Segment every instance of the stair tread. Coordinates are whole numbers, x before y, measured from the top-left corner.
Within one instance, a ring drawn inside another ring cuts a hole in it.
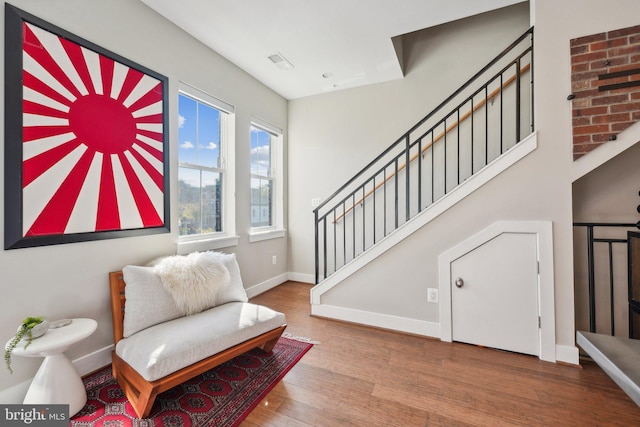
[[[640,407],[640,340],[611,336],[589,332],[577,331],[577,343],[618,385]]]

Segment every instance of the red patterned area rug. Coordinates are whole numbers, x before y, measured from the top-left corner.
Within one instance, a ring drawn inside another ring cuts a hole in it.
[[[314,344],[281,337],[271,353],[266,353],[256,349],[239,356],[197,377],[158,395],[148,419],[138,419],[133,408],[112,375],[110,366],[88,376],[83,379],[87,391],[88,401],[84,408],[70,420],[73,427],[90,427],[107,426],[127,427],[131,426],[150,427],[208,427],[237,426],[301,358]]]

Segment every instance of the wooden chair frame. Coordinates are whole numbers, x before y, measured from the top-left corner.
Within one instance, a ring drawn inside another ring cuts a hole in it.
[[[271,351],[286,328],[286,324],[227,349],[168,375],[155,381],[147,381],[134,369],[117,355],[115,351],[115,346],[123,337],[123,325],[125,304],[126,300],[124,291],[126,286],[121,270],[109,273],[112,318],[114,339],[114,349],[112,353],[112,373],[140,418],[146,418],[150,412],[157,395],[229,360],[254,348],[259,348],[266,352]]]

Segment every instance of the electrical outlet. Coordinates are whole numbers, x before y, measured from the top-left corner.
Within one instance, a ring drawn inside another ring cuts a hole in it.
[[[427,301],[433,303],[438,303],[438,289],[434,288],[428,288],[427,291]]]
[[[277,264],[277,259],[276,255],[273,255],[272,258],[272,264],[275,265]]]

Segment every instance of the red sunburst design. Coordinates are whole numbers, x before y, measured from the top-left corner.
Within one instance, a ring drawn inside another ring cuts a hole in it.
[[[24,21],[23,54],[23,236],[36,236],[155,227],[164,225],[163,126],[163,82],[157,79]]]

